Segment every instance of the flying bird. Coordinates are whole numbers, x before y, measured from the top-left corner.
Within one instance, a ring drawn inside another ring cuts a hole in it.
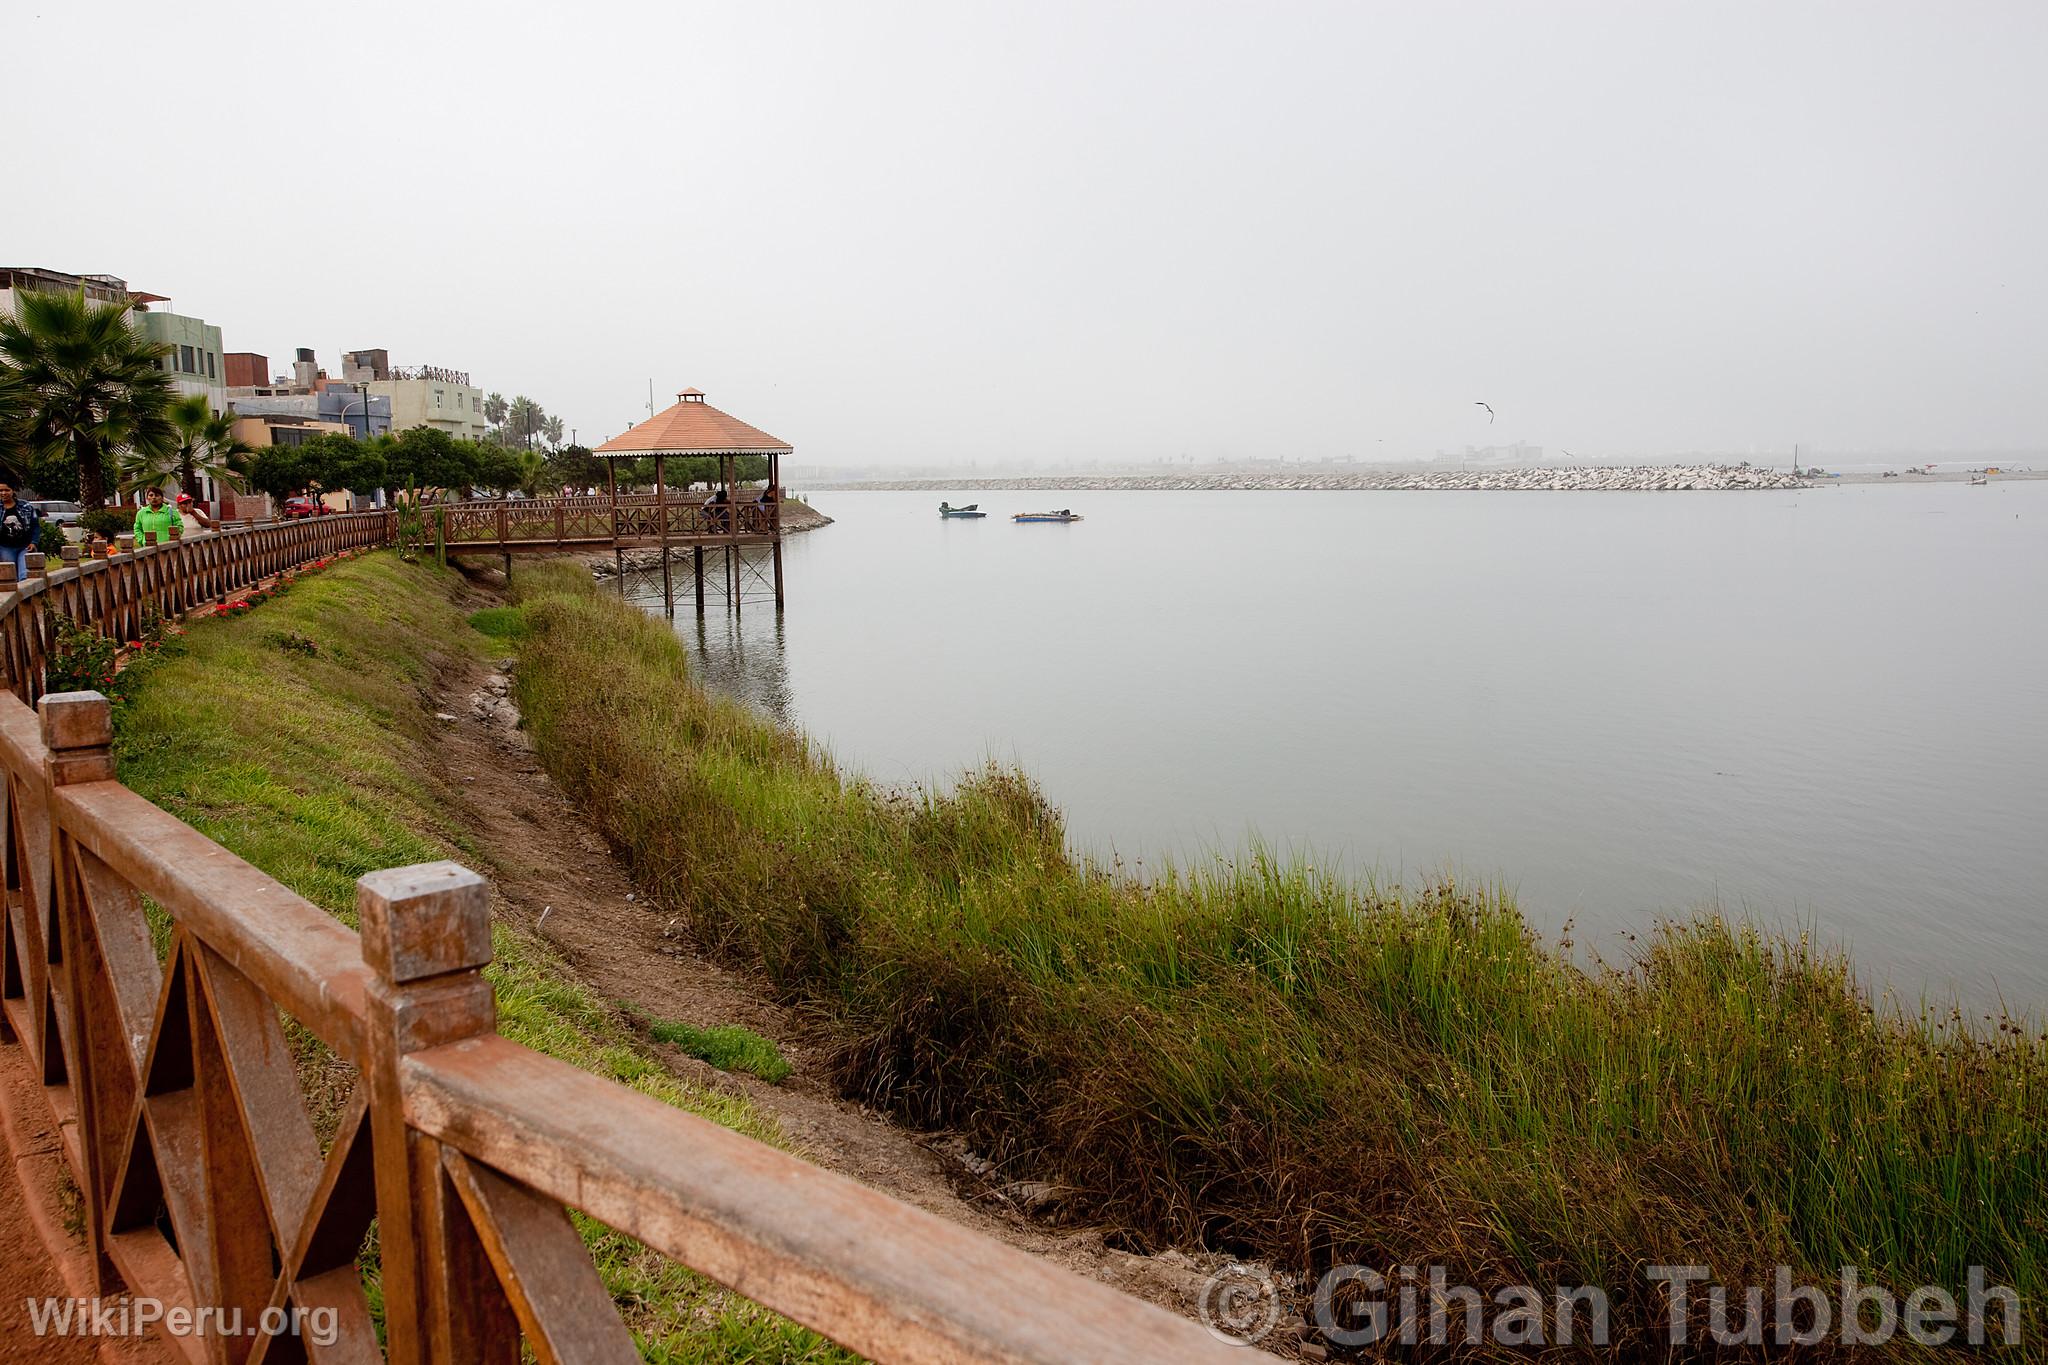
[[[1494,411],[1488,403],[1481,401],[1475,401],[1475,405],[1486,409],[1489,416],[1489,424],[1492,424],[1495,416]]]

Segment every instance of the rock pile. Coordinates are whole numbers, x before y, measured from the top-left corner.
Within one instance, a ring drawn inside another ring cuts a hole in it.
[[[919,491],[945,491],[986,489],[1062,491],[1148,490],[1209,491],[1351,490],[1372,491],[1712,491],[1797,489],[1813,486],[1811,480],[1782,471],[1745,466],[1688,465],[1680,466],[1509,468],[1464,470],[1320,472],[1290,475],[1241,472],[1210,474],[1121,476],[1061,476],[1009,479],[936,480],[927,479],[816,486]]]

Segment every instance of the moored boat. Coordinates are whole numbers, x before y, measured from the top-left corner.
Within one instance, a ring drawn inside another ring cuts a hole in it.
[[[1024,513],[1013,515],[1013,521],[1017,523],[1044,522],[1066,523],[1081,520],[1081,516],[1068,509],[1061,509],[1057,511]]]
[[[978,510],[978,504],[970,504],[960,508],[951,507],[948,503],[942,502],[939,510],[942,518],[984,518],[986,514]]]

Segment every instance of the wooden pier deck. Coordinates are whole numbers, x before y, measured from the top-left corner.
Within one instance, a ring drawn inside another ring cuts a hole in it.
[[[509,575],[513,555],[613,552],[623,581],[623,554],[638,550],[688,551],[698,613],[706,608],[706,551],[720,551],[718,593],[737,610],[749,597],[750,576],[779,610],[784,604],[780,499],[759,501],[742,489],[734,500],[715,504],[701,496],[660,489],[655,493],[530,499],[482,500],[432,505],[424,509],[442,557],[483,556],[502,557]],[[672,565],[664,552],[662,566],[665,603],[673,615],[675,587]],[[767,549],[772,574],[764,578],[744,553],[755,548]]]

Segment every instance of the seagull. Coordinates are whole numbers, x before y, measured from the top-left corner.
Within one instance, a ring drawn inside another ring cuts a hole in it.
[[[1481,401],[1475,401],[1475,405],[1486,409],[1489,415],[1489,424],[1492,424],[1494,420],[1494,411],[1488,403]]]

